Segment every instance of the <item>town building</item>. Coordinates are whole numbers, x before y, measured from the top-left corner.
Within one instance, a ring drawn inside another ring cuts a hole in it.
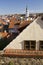
[[[42,49],[43,51],[43,20],[41,20],[41,17],[38,17],[38,18],[34,20],[31,24],[26,27],[17,37],[4,48],[5,54],[9,54],[7,55],[15,53],[14,54],[15,56],[16,52],[19,56],[20,54],[18,53],[21,53],[22,56],[24,54],[25,56],[27,53],[28,56],[30,52],[30,55],[37,55],[38,54],[39,55],[43,54]],[[39,51],[41,52],[38,52]],[[32,53],[33,53],[34,54],[32,54]],[[26,54],[25,54],[25,53],[26,53]]]

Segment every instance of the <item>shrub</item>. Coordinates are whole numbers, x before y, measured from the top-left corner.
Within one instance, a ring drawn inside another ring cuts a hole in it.
[[[10,61],[8,65],[14,65],[14,62]]]

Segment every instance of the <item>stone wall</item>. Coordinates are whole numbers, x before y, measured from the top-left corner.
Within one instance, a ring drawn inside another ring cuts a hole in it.
[[[38,57],[32,58],[28,58],[30,57],[26,58],[19,58],[15,57],[17,58],[13,57],[4,57],[0,56],[0,65],[11,65],[9,63],[14,63],[12,65],[43,65],[43,58],[36,58]]]

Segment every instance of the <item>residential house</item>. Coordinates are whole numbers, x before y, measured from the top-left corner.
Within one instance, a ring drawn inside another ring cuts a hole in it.
[[[18,55],[16,54],[21,55],[32,55],[33,52],[33,55],[41,55],[42,54],[43,56],[43,50],[42,52],[43,48],[43,20],[41,20],[41,17],[38,17],[38,18],[34,20],[31,24],[26,27],[17,37],[4,48],[5,54],[11,55],[9,54],[14,55]],[[39,52],[38,53],[38,51],[39,51]]]

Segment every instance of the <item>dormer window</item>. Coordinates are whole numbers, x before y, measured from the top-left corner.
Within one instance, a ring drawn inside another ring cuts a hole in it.
[[[27,50],[35,50],[36,45],[36,41],[32,40],[25,40],[24,43],[24,49]]]
[[[42,50],[43,50],[43,41],[39,41],[40,44],[38,45],[40,46],[39,49]]]

